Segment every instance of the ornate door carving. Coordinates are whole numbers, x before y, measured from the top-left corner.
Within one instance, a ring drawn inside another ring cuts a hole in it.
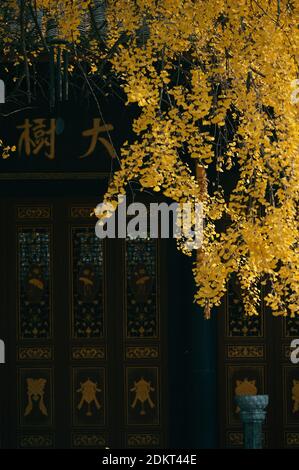
[[[6,202],[2,215],[7,217],[7,234],[1,246],[7,257],[2,260],[1,269],[6,272],[7,303],[4,312],[8,349],[6,409],[4,419],[10,423],[3,440],[3,447],[35,448],[161,447],[165,445],[165,413],[162,407],[165,393],[164,365],[165,361],[163,336],[166,330],[160,320],[162,315],[160,298],[161,272],[159,261],[159,243],[150,240],[104,241],[97,239],[94,231],[95,219],[89,217],[95,202],[89,201],[85,204],[60,199],[44,200]]]

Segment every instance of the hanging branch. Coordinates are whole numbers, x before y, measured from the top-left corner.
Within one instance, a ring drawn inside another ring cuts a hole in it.
[[[103,46],[105,51],[107,50],[107,47],[105,42],[101,36],[100,32],[98,29],[94,15],[93,9],[92,9],[91,5],[88,6],[92,25],[92,26],[97,38],[102,46]],[[104,22],[102,28],[103,28],[105,24]]]
[[[56,94],[55,89],[55,56],[54,47],[50,46],[49,63],[49,67],[50,71],[49,75],[50,75],[49,79],[50,99],[50,108],[53,109],[55,105],[55,98]]]
[[[26,34],[25,29],[25,1],[21,0],[20,5],[20,19],[21,41],[21,47],[24,59],[25,74],[26,78],[27,91],[27,95],[28,103],[31,104],[31,93],[30,76],[28,58],[26,47],[25,34]]]
[[[281,7],[280,0],[277,0],[277,25],[279,22],[281,11]]]
[[[33,20],[38,33],[42,43],[46,51],[49,52],[49,49],[47,44],[40,27],[37,18],[36,13],[37,11],[36,0],[34,0],[34,9],[30,1],[29,5],[29,9]]]
[[[67,50],[65,49],[63,52],[63,80],[62,99],[64,100],[68,100],[69,96],[69,81],[68,74],[69,58],[69,54]]]

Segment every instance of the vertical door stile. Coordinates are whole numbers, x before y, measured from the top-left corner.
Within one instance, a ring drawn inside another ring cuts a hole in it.
[[[8,427],[9,419],[8,413],[9,407],[9,395],[7,392],[9,380],[9,370],[7,364],[10,357],[9,351],[10,341],[9,328],[8,321],[9,321],[7,313],[8,309],[7,301],[8,301],[7,293],[9,278],[7,270],[8,265],[7,256],[7,250],[5,250],[7,236],[9,230],[6,213],[7,209],[7,205],[1,197],[0,204],[0,219],[2,223],[2,229],[0,232],[0,277],[1,281],[0,286],[0,296],[1,300],[0,307],[0,338],[3,342],[4,354],[4,358],[5,364],[0,364],[0,381],[1,385],[0,392],[0,448],[7,448],[9,440],[8,438],[9,426]]]
[[[53,220],[54,230],[53,263],[54,267],[53,271],[54,313],[54,355],[55,387],[54,392],[55,412],[56,448],[70,448],[70,417],[71,413],[70,406],[70,386],[68,360],[69,358],[69,346],[70,328],[69,323],[70,313],[69,290],[70,264],[68,248],[69,245],[67,219],[67,209],[65,203],[60,199],[54,199],[54,216]]]

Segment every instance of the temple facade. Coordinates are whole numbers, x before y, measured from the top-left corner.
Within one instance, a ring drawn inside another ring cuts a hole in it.
[[[0,333],[2,342],[0,430],[2,448],[221,448],[242,448],[244,441],[239,409],[235,396],[268,394],[269,398],[266,422],[263,428],[263,446],[270,448],[299,448],[299,367],[290,361],[291,341],[299,336],[299,320],[275,318],[262,305],[259,317],[244,317],[238,280],[231,279],[223,305],[206,320],[201,309],[195,306],[193,298],[195,288],[192,276],[192,263],[197,261],[179,254],[174,240],[145,238],[99,240],[95,234],[94,207],[102,200],[112,171],[119,166],[110,138],[117,147],[128,137],[132,115],[117,101],[104,101],[101,114],[96,108],[77,99],[51,110],[41,105],[15,113],[3,123],[8,142],[16,145],[16,150],[8,159],[0,161],[0,211],[2,226],[0,233]],[[159,199],[137,192],[137,199],[148,204]]]

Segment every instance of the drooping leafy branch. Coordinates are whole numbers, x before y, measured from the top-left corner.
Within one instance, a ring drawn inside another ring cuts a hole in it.
[[[92,80],[103,73],[103,63],[109,63],[126,94],[128,103],[137,103],[140,112],[134,123],[135,141],[125,144],[121,152],[121,168],[114,174],[105,201],[114,203],[118,194],[124,194],[130,181],[139,181],[142,188],[151,188],[178,202],[203,201],[205,218],[204,241],[193,270],[197,288],[196,301],[207,310],[220,303],[226,289],[227,278],[236,272],[242,288],[245,312],[256,316],[260,299],[260,283],[267,283],[266,302],[275,315],[296,315],[299,307],[299,238],[298,215],[299,180],[299,136],[298,127],[299,107],[292,99],[292,83],[298,78],[299,4],[288,0],[147,0],[67,1],[37,0],[29,3],[27,27],[0,34],[6,57],[16,57],[23,65],[23,74],[27,80],[33,57],[44,50],[51,19],[55,19],[56,34],[71,50],[75,48],[74,63],[88,64],[85,80]],[[206,192],[191,169],[190,158],[194,160],[201,174],[212,175]],[[9,7],[2,15],[20,16],[20,1],[6,1]],[[225,229],[218,231],[217,225],[220,219],[226,219]],[[26,35],[18,45],[15,39]]]

